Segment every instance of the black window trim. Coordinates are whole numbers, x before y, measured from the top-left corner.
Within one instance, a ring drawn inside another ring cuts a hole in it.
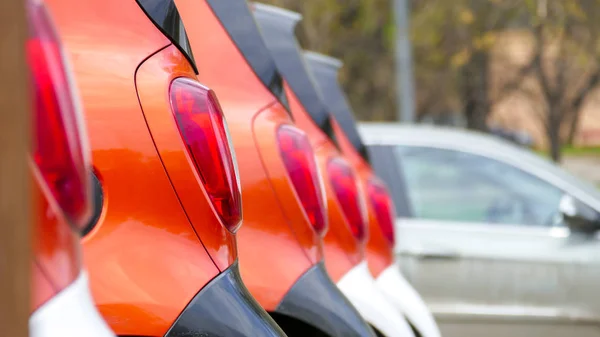
[[[333,129],[332,117],[305,62],[302,51],[295,36],[295,30],[298,23],[302,20],[302,16],[298,13],[277,7],[260,3],[252,3],[254,16],[262,33],[264,40],[272,54],[276,64],[284,79],[301,103],[313,121],[331,140],[335,146],[339,148]],[[273,43],[274,39],[289,42],[284,45]],[[300,61],[301,67],[297,65],[296,60]],[[277,53],[282,50],[286,55]],[[290,60],[294,64],[287,64]],[[292,70],[296,74],[291,74]]]
[[[187,33],[180,15],[174,0],[136,0],[136,1],[143,11],[150,19],[153,23],[182,53],[190,63],[195,73],[198,74],[197,68]]]
[[[265,86],[277,99],[284,107],[290,116],[288,99],[284,90],[283,79],[268,48],[265,43],[259,27],[254,18],[247,2],[236,0],[206,0],[211,11],[220,22],[229,37],[234,43],[236,48],[242,55],[254,73]],[[242,29],[243,36],[240,35],[238,31],[233,30],[228,18],[224,15],[231,15],[234,14],[235,23],[239,24],[243,20],[251,20],[256,29],[251,29],[249,21],[242,22],[243,30]]]
[[[344,64],[341,60],[322,54],[312,51],[304,51],[303,55],[309,69],[312,73],[316,83],[320,90],[325,103],[336,121],[354,148],[367,163],[371,163],[367,148],[359,133],[352,109],[345,93],[338,79],[339,75],[339,71]],[[327,71],[334,73],[333,78],[326,74]],[[334,87],[333,92],[328,92],[328,87]],[[337,101],[337,105],[334,101]]]

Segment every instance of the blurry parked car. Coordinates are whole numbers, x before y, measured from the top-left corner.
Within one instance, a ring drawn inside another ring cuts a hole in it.
[[[252,297],[241,280],[238,267],[235,233],[242,221],[241,196],[236,163],[222,111],[215,93],[197,80],[194,59],[178,10],[172,0],[100,1],[47,0],[66,48],[72,60],[89,130],[93,160],[96,204],[93,219],[85,229],[83,241],[92,291],[98,307],[109,325],[120,336],[284,336],[283,332]]]
[[[534,143],[533,139],[531,135],[525,131],[518,131],[505,128],[498,126],[491,126],[488,131],[492,134],[505,139],[518,145],[525,147],[530,148],[534,147]]]
[[[294,33],[295,27],[301,18],[299,14],[276,7],[254,3],[254,13],[266,43],[284,80],[291,112],[298,126],[306,132],[316,152],[320,169],[324,176],[324,182],[328,205],[329,230],[323,240],[326,267],[331,277],[369,323],[380,333],[386,336],[409,336],[414,335],[405,319],[386,299],[376,286],[373,278],[369,271],[365,257],[365,245],[369,237],[366,208],[366,191],[360,182],[357,170],[340,151],[334,132],[330,113],[306,65]]]
[[[252,294],[289,336],[372,336],[371,329],[330,279],[323,264],[321,238],[327,230],[327,209],[324,204],[321,176],[317,168],[315,154],[306,133],[296,126],[288,109],[288,101],[280,74],[261,36],[246,0],[176,0],[189,36],[198,69],[198,78],[217,92],[231,131],[232,143],[236,151],[242,188],[244,223],[238,234],[238,245],[241,276]]]
[[[366,254],[370,271],[376,281],[377,285],[391,303],[404,314],[418,336],[427,337],[439,337],[440,333],[432,315],[419,295],[401,274],[395,259],[393,249],[396,241],[394,228],[395,212],[393,203],[386,184],[374,174],[366,146],[363,142],[354,119],[352,109],[338,80],[338,72],[342,65],[341,61],[324,55],[312,52],[305,52],[304,57],[317,83],[325,102],[333,116],[333,126],[335,137],[343,154],[357,170],[362,189],[367,193],[367,208],[369,216],[369,236],[366,247]]]
[[[30,163],[32,182],[31,192],[33,209],[33,257],[31,272],[31,315],[29,321],[30,337],[74,337],[79,336],[102,337],[115,337],[95,307],[88,285],[88,278],[81,260],[80,234],[90,220],[92,207],[90,154],[79,100],[69,65],[63,54],[62,44],[50,16],[42,2],[31,0],[25,2],[29,29],[29,37],[26,44],[26,54],[31,76],[32,92],[32,151]]]
[[[372,162],[378,174],[391,186],[398,215],[396,226],[398,241],[395,251],[401,256],[404,273],[427,302],[437,319],[444,336],[599,336],[600,297],[596,296],[600,279],[600,244],[597,239],[600,228],[600,194],[598,190],[536,154],[493,136],[453,129],[385,124],[362,124],[359,130],[368,145]]]

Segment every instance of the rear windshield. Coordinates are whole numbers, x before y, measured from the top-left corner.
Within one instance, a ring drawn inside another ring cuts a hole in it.
[[[331,122],[328,110],[321,96],[316,87],[316,84],[310,74],[304,61],[303,55],[295,37],[293,30],[286,27],[294,24],[286,18],[278,18],[275,14],[262,11],[258,6],[255,10],[255,17],[260,27],[265,41],[275,60],[277,67],[312,119],[334,142]]]
[[[257,25],[246,1],[226,0],[207,0],[209,5],[249,64],[265,86],[272,92],[285,107],[289,110],[287,98],[284,91],[282,78],[278,71],[274,60],[263,40]]]
[[[362,140],[357,129],[355,120],[353,116],[352,109],[349,104],[346,96],[337,79],[338,73],[338,68],[332,65],[326,64],[310,54],[305,54],[305,58],[308,66],[320,90],[326,104],[335,117],[338,123],[353,146],[359,153],[363,159],[369,162],[369,157],[367,149]]]

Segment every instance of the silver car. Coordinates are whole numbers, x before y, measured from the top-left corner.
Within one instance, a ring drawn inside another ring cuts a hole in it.
[[[361,124],[360,130],[369,152],[374,169],[391,187],[398,214],[396,225],[397,241],[396,252],[399,256],[405,275],[423,297],[436,317],[444,336],[512,336],[600,336],[600,243],[597,235],[600,228],[600,192],[590,184],[577,179],[556,165],[529,151],[495,137],[466,131],[429,126],[403,126],[391,124]]]

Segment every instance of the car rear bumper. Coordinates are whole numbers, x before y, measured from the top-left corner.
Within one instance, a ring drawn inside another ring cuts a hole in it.
[[[379,290],[375,283],[375,281],[369,271],[366,261],[363,261],[344,275],[337,285],[368,322],[387,337],[414,337],[411,327],[399,310],[392,305]]]
[[[76,280],[39,308],[32,314],[29,320],[30,337],[77,337],[81,336],[92,337],[115,337],[97,310],[94,303],[89,290],[87,274],[83,271]]]
[[[420,296],[415,290],[401,274],[399,268],[396,264],[393,264],[382,272],[375,281],[376,285],[392,305],[402,312],[419,333],[423,337],[440,337],[440,332],[432,314]]]
[[[165,336],[166,337],[192,336],[213,337],[229,336],[234,337],[285,337],[284,333],[268,314],[255,300],[248,291],[241,279],[237,262],[220,274],[203,288],[192,300],[181,314]]]
[[[318,329],[332,337],[375,337],[374,333],[368,325],[348,300],[340,291],[329,277],[322,262],[320,262],[307,271],[293,286],[275,310],[276,313],[297,319]]]

